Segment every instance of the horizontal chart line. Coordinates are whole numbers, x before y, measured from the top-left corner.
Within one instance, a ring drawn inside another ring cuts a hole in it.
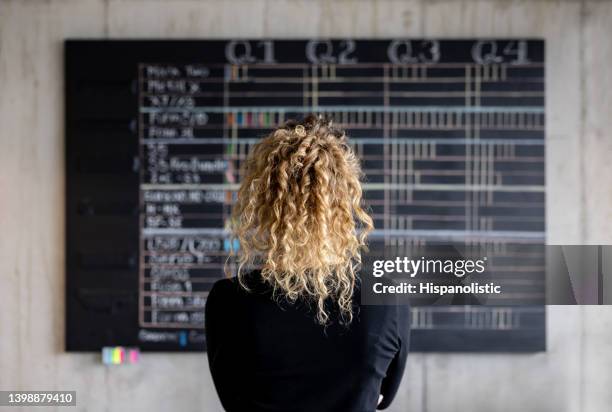
[[[204,64],[208,67],[213,68],[244,67],[250,69],[264,68],[271,69],[299,68],[324,67],[333,67],[345,69],[350,68],[355,68],[372,67],[377,68],[381,67],[398,68],[448,68],[483,67],[483,64],[471,62],[459,62],[411,63],[394,63],[386,61],[378,62],[333,63],[291,62],[280,62],[268,63],[264,62],[250,63],[218,63]],[[503,63],[497,63],[496,66],[505,66],[509,68],[535,68],[544,67],[544,62],[526,62],[521,64]],[[146,70],[147,66],[166,65],[170,63],[161,61],[162,62],[147,62],[139,63],[139,70]],[[153,79],[160,78],[160,76],[149,76],[144,75],[140,77]],[[200,64],[196,62],[192,64]],[[165,78],[170,76],[162,76]]]
[[[339,97],[404,97],[427,98],[433,97],[441,98],[486,97],[512,98],[529,97],[545,97],[544,91],[473,91],[469,92],[459,91],[437,91],[433,92],[421,91],[390,91],[386,92],[382,90],[378,91],[374,90],[352,91],[335,90],[315,91],[281,91],[271,90],[266,92],[249,92],[243,91],[219,92],[179,92],[175,91],[155,92],[143,92],[140,96],[147,97],[169,96],[176,97],[186,96],[193,97],[227,97],[231,98],[244,97],[261,97],[265,98],[274,97],[299,98],[305,97],[312,98],[314,95],[320,98]]]
[[[248,75],[247,78],[235,79],[228,79],[221,77],[198,78],[194,77],[153,78],[145,79],[140,79],[141,83],[164,81],[170,80],[175,81],[186,81],[205,84],[221,84],[226,83],[230,85],[241,85],[247,83],[277,84],[282,83],[290,83],[299,84],[311,82],[315,80],[319,83],[386,83],[390,84],[405,83],[421,83],[456,84],[474,83],[476,78],[482,83],[545,83],[544,77],[509,77],[504,80],[491,78],[487,79],[482,77],[475,76],[468,78],[465,76],[435,76],[427,75],[423,77],[390,77],[375,76],[367,77],[346,75],[333,77],[302,76],[296,77],[266,77],[255,75]]]
[[[546,139],[460,139],[450,138],[446,139],[442,138],[391,138],[382,137],[362,138],[349,138],[349,143],[356,144],[416,144],[431,143],[443,145],[466,145],[501,144],[534,145],[544,146]],[[258,138],[228,138],[195,138],[161,139],[152,138],[140,140],[140,144],[173,144],[196,145],[219,144],[232,144],[241,143],[254,144],[262,140]]]
[[[491,113],[495,112],[518,113],[544,113],[544,107],[539,106],[467,106],[384,106],[379,106],[268,106],[246,106],[242,107],[234,106],[226,107],[220,106],[176,107],[140,107],[140,113],[175,112],[199,112],[222,113],[252,112],[256,113],[265,112],[279,112],[283,113],[292,112],[297,112],[301,113],[314,111],[323,112],[349,111],[364,112],[382,112],[386,113],[403,112],[451,112],[474,113]]]
[[[512,186],[490,185],[432,184],[375,183],[363,183],[364,190],[399,190],[403,189],[407,190],[440,191],[485,191],[508,192],[544,192],[545,187],[538,185],[518,185]],[[226,184],[143,184],[140,186],[141,190],[237,190],[240,184],[234,183],[228,183]]]
[[[193,324],[195,323],[181,323],[149,322],[140,322],[140,327],[153,328],[157,328],[180,329],[204,329],[204,325],[199,323]],[[157,310],[160,311],[162,310]]]
[[[432,230],[388,229],[373,230],[369,235],[370,238],[397,237],[401,236],[419,238],[453,239],[478,238],[501,240],[505,239],[541,241],[545,239],[545,234],[541,232],[513,231],[472,231],[450,230]],[[146,237],[165,235],[176,236],[176,235],[189,236],[201,235],[218,236],[228,236],[229,232],[221,228],[143,228],[142,235]]]

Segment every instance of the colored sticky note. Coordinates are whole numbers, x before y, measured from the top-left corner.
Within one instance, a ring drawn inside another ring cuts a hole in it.
[[[129,363],[132,364],[137,363],[139,359],[139,348],[127,348],[119,346],[117,347],[102,347],[102,358],[103,364],[108,365],[117,365]]]
[[[114,348],[113,350],[112,363],[115,364],[120,364],[121,362],[121,358],[120,349],[118,348]]]
[[[139,351],[135,349],[131,349],[129,352],[129,363],[131,363],[133,364],[138,362],[139,358]]]

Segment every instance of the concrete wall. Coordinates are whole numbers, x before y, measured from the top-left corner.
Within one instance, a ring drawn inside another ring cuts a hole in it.
[[[547,39],[547,218],[550,243],[612,243],[612,81],[612,1],[487,0],[328,1],[235,0],[228,1],[162,0],[0,0],[0,390],[78,390],[78,411],[220,411],[204,355],[192,354],[145,355],[137,367],[104,368],[94,354],[63,354],[64,282],[64,213],[62,39],[69,37],[92,38],[200,38],[249,36],[292,37],[337,36],[382,37],[533,36]],[[612,308],[556,307],[549,310],[547,353],[522,355],[412,355],[393,411],[472,411],[597,412],[609,410],[612,403]]]

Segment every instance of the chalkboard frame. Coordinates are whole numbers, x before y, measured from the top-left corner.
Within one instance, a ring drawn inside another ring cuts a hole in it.
[[[114,345],[137,346],[146,351],[205,351],[205,343],[180,346],[173,344],[140,344],[134,331],[138,329],[138,245],[139,239],[137,217],[141,211],[138,200],[138,142],[133,139],[137,114],[137,100],[134,83],[139,63],[164,60],[176,63],[188,63],[201,58],[204,48],[207,55],[224,56],[227,43],[233,41],[255,43],[270,40],[290,51],[307,40],[245,39],[183,40],[102,40],[70,39],[65,41],[66,210],[66,351],[98,351],[101,347]],[[472,331],[419,331],[413,334],[412,349],[416,351],[437,352],[530,352],[546,350],[546,317],[544,311],[538,327],[525,331],[520,337],[501,331],[479,331],[477,338]],[[352,40],[365,47],[388,42],[395,39],[354,39],[321,39],[335,46],[347,41]],[[528,41],[535,47],[538,58],[544,63],[544,41],[540,39],[485,39],[489,41],[507,42],[514,40]],[[418,41],[438,40],[442,42],[469,43],[475,39],[439,39],[417,39]],[[379,50],[365,55],[375,60],[383,53]],[[94,225],[90,222],[92,214],[103,216]],[[108,144],[112,147],[97,146],[94,142]]]

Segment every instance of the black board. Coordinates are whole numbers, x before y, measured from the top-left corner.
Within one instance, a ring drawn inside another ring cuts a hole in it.
[[[348,130],[368,176],[365,192],[376,222],[375,242],[386,243],[457,239],[486,243],[525,242],[540,251],[545,241],[544,144],[544,42],[536,39],[384,39],[99,41],[67,39],[65,46],[66,129],[66,347],[70,351],[93,351],[107,345],[131,345],[154,351],[204,351],[203,306],[213,280],[220,278],[228,244],[224,231],[240,162],[250,145],[278,122],[310,112],[323,113]],[[545,312],[542,306],[515,308],[414,308],[412,349],[419,351],[534,351],[545,349]],[[536,264],[530,272],[540,275]]]

